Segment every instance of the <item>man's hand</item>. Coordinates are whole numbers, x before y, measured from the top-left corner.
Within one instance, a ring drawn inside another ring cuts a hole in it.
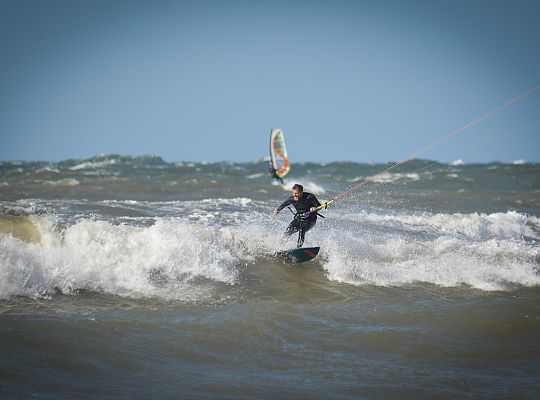
[[[311,206],[310,211],[315,211],[316,209],[316,207],[312,207]]]
[[[280,213],[279,212],[276,208],[276,210],[273,210],[273,215],[276,216]]]

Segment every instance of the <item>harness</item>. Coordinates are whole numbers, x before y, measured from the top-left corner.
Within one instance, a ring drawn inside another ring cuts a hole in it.
[[[321,214],[315,211],[309,211],[302,213],[294,212],[288,205],[287,209],[289,209],[294,216],[294,220],[295,219],[303,221],[308,219],[310,215],[314,213],[318,216],[324,219],[325,217]]]

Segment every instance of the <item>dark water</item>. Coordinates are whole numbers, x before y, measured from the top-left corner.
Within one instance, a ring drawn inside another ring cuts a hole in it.
[[[323,201],[390,166],[348,163],[294,165],[286,189],[269,184],[266,162],[197,164],[167,163],[157,157],[102,156],[91,159],[58,162],[0,163],[0,398],[206,398],[210,399],[303,398],[535,399],[540,391],[540,289],[540,164],[446,165],[419,159],[387,174],[329,208],[307,236],[306,245],[321,245],[321,252],[314,262],[293,266],[282,263],[271,256],[284,246],[277,240],[292,216],[285,210],[276,218],[270,211],[288,196],[288,186],[298,181]]]

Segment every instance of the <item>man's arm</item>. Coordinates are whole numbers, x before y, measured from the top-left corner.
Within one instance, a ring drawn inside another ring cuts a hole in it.
[[[314,207],[319,207],[321,204],[316,197],[312,194],[310,194],[309,199],[308,198],[309,202],[311,208],[310,209]]]
[[[291,205],[293,202],[292,196],[285,201],[276,209],[273,212],[274,215],[278,215],[281,210],[289,205]]]

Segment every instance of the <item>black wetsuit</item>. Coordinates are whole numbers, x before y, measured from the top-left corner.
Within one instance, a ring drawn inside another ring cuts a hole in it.
[[[284,182],[282,178],[277,175],[277,171],[274,168],[272,164],[270,164],[269,170],[270,176],[271,174],[272,179],[277,181],[281,184],[284,184]]]
[[[294,206],[297,212],[296,216],[289,225],[284,233],[285,239],[296,232],[299,232],[297,244],[297,248],[303,245],[305,237],[305,233],[315,225],[317,220],[317,214],[315,211],[304,216],[303,214],[309,212],[311,207],[317,207],[321,205],[317,198],[312,194],[307,192],[303,192],[301,197],[295,202],[292,195],[276,209],[278,212],[290,205]]]

